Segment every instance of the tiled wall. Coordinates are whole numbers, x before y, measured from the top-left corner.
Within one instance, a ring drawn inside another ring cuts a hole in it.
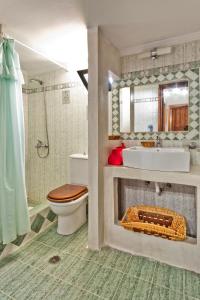
[[[40,205],[37,210],[37,212],[32,211],[34,212],[30,215],[30,220],[31,228],[30,232],[22,236],[18,236],[12,243],[6,244],[1,244],[0,242],[0,259],[9,255],[14,252],[31,240],[37,235],[44,231],[47,228],[53,224],[57,219],[55,214],[51,211],[49,207],[44,205]]]
[[[186,217],[188,224],[188,234],[194,236],[196,235],[196,200],[194,191],[192,187],[183,186],[170,188],[164,187],[165,189],[161,196],[156,195],[153,183],[149,186],[146,186],[144,182],[126,179],[121,182],[121,192],[120,196],[121,202],[121,217],[127,207],[143,203],[147,205],[158,205],[162,207],[167,207],[182,214]],[[200,61],[200,41],[194,41],[196,42],[187,43],[182,45],[174,46],[172,49],[172,53],[168,55],[162,56],[157,60],[153,61],[150,59],[138,59],[136,55],[121,57],[122,77],[127,79],[130,75],[130,73],[138,71],[144,71],[156,68],[163,68],[167,66],[172,66],[180,64],[187,68],[187,64],[190,62]],[[162,142],[163,146],[170,147],[172,146],[177,147],[188,145],[191,141],[183,139],[183,140],[164,140]],[[200,147],[199,149],[190,150],[192,163],[194,165],[200,165]],[[125,140],[126,147],[130,147],[134,145],[140,145],[140,139],[136,140]],[[200,146],[200,140],[195,140],[199,148]],[[111,148],[117,144],[114,140]]]
[[[153,61],[151,58],[142,59],[138,59],[138,56],[135,54],[122,57],[121,58],[122,78],[128,78],[132,72],[139,71],[144,71],[156,68],[164,68],[167,66],[181,65],[186,68],[189,62],[200,61],[200,40],[198,41],[190,42],[172,47],[172,53],[168,55],[160,56],[158,60]],[[163,140],[163,146],[181,146],[189,144],[191,142],[186,140],[180,141],[170,140],[172,141]],[[192,151],[192,160],[194,164],[200,164],[200,153],[197,151]],[[140,144],[139,140],[137,141],[133,140],[131,141],[126,141],[126,144],[130,146]],[[200,146],[200,141],[196,140],[198,146]]]
[[[172,47],[172,51],[171,54],[160,56],[158,60],[154,60],[154,61],[150,58],[142,59],[138,59],[138,56],[134,54],[134,55],[125,56],[121,58],[121,62],[122,74],[130,73],[131,72],[144,70],[161,67],[169,66],[179,64],[186,64],[187,62],[191,62],[200,60],[200,40],[196,41],[178,45]]]
[[[134,99],[136,100],[134,110],[134,130],[137,132],[144,132],[149,131],[149,125],[153,125],[153,131],[157,131],[158,129],[157,122],[158,124],[158,102],[156,98],[157,96],[158,85],[147,85],[145,86],[139,86],[134,88]],[[141,99],[145,99],[146,98],[154,98],[154,101],[149,102],[141,101]]]
[[[27,166],[28,158],[28,96],[27,94],[23,94],[23,98],[24,114],[24,118],[25,134],[25,162]]]
[[[149,84],[154,83],[158,83],[175,80],[187,80],[189,84],[189,130],[186,132],[144,132],[146,133],[138,132],[124,133],[122,136],[123,139],[134,139],[132,140],[140,139],[138,140],[146,139],[144,140],[156,139],[157,134],[163,140],[169,139],[170,140],[199,140],[199,104],[200,100],[199,93],[199,72],[200,62],[187,63],[186,69],[181,65],[176,65],[170,66],[163,68],[155,68],[150,70],[128,73],[126,79],[125,77],[119,81],[114,82],[112,90],[113,115],[112,122],[113,130],[113,134],[118,135],[120,134],[119,113],[119,91],[121,87],[128,87],[132,85],[137,86]]]
[[[196,237],[197,233],[196,206],[196,192],[194,187],[177,184],[168,185],[163,183],[159,183],[161,190],[161,195],[157,195],[155,191],[155,182],[145,182],[140,180],[120,179],[120,209],[121,213],[120,216],[122,216],[128,207],[142,204],[146,205],[164,207],[172,210],[182,215],[186,218],[187,222],[187,235],[194,237]]]
[[[33,90],[28,95],[24,93],[26,136],[28,140],[26,144],[27,150],[26,171],[27,190],[29,202],[37,204],[46,201],[46,196],[49,191],[69,181],[69,155],[73,153],[87,153],[88,143],[88,139],[87,128],[88,124],[87,115],[87,108],[88,98],[87,91],[79,79],[78,75],[75,73],[66,72],[62,70],[57,71],[45,74],[34,75],[34,77],[43,80],[46,86],[48,86],[46,93],[47,110],[49,137],[50,149],[50,153],[48,157],[44,159],[39,158],[35,147],[38,138],[46,143],[45,134],[43,93]],[[57,85],[65,83],[72,87],[67,88],[70,93],[70,100],[68,104],[63,104],[62,97],[63,85]],[[28,88],[37,88],[41,86],[33,85],[28,85]],[[27,108],[27,101],[28,103],[28,111]]]

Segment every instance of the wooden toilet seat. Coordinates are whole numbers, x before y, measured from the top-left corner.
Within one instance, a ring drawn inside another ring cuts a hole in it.
[[[53,190],[47,195],[47,199],[52,202],[57,203],[62,203],[71,202],[76,200],[88,192],[88,190],[86,186],[82,186],[69,184],[65,184],[65,185],[59,187]]]

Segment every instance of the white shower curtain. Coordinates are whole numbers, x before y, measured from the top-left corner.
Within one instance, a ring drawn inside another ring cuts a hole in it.
[[[14,41],[9,39],[0,39],[0,243],[7,244],[16,239],[18,235],[23,235],[30,230],[29,218],[25,185],[25,170],[24,147],[24,121],[23,110],[22,87],[22,79],[23,77],[20,69],[19,58],[14,48]]]

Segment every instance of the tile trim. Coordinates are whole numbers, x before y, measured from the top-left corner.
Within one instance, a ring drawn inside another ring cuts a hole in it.
[[[200,124],[199,115],[199,73],[200,61],[197,62],[168,66],[161,68],[155,68],[143,71],[137,71],[129,73],[123,75],[122,79],[114,82],[112,89],[112,132],[113,136],[117,136],[121,135],[121,138],[125,140],[145,140],[156,139],[157,134],[162,140],[199,140],[199,122]],[[119,92],[120,88],[126,87],[130,87],[132,85],[142,85],[155,83],[159,83],[168,81],[174,79],[172,80],[181,80],[185,79],[189,81],[189,95],[190,99],[189,108],[189,132],[147,132],[143,132],[120,133],[120,117]]]
[[[44,207],[41,211],[30,217],[31,221],[31,231],[26,234],[22,236],[18,236],[13,242],[6,245],[4,244],[0,244],[0,259],[7,256],[14,252],[31,240],[37,235],[44,231],[47,228],[53,224],[56,220],[57,219],[55,214],[51,211],[49,207]],[[45,216],[42,215],[45,214]]]
[[[33,89],[24,87],[23,86],[22,91],[25,94],[31,94],[40,93],[44,91],[46,92],[50,91],[61,90],[65,89],[78,87],[82,85],[78,82],[67,82],[65,83],[57,84],[45,86],[46,87],[32,88]]]

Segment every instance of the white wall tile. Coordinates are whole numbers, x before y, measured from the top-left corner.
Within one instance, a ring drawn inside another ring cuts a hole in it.
[[[55,90],[46,92],[47,111],[50,151],[49,157],[43,159],[39,158],[35,147],[38,138],[46,143],[44,113],[43,93],[37,93],[25,95],[24,99],[26,135],[26,148],[27,154],[26,165],[27,173],[26,175],[28,198],[31,202],[38,203],[46,201],[46,196],[50,190],[68,182],[69,182],[69,155],[77,152],[81,153],[88,152],[88,124],[86,112],[88,101],[87,91],[75,73],[65,72],[67,71],[60,70],[53,72],[44,74],[40,74],[34,77],[43,80],[46,86],[62,83],[79,81],[79,85],[70,89],[70,104],[62,104],[62,90]]]

